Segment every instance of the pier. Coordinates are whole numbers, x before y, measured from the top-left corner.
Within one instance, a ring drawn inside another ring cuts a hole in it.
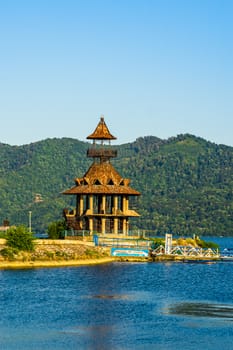
[[[207,259],[211,260],[216,260],[220,259],[220,254],[218,249],[211,248],[207,248],[195,247],[188,245],[184,246],[178,245],[173,245],[172,240],[172,235],[170,234],[166,234],[165,239],[165,246],[161,245],[155,248],[151,253],[151,255],[154,259],[159,260],[163,259],[182,260],[188,259],[193,260],[207,260]]]
[[[185,246],[171,246],[171,251],[167,254],[165,251],[165,247],[161,245],[155,249],[151,252],[152,257],[155,258],[163,257],[178,258],[185,259],[183,258],[203,259],[211,259],[209,258],[215,259],[219,259],[220,255],[218,249],[208,248],[204,248]]]

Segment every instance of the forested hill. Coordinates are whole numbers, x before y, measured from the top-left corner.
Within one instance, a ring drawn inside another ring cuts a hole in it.
[[[141,192],[141,196],[132,204],[142,216],[131,224],[132,229],[139,228],[159,234],[163,234],[167,232],[183,235],[187,234],[210,235],[233,235],[233,147],[217,145],[191,135],[186,134],[164,140],[151,136],[137,139],[135,142],[113,147],[118,149],[118,158],[111,160],[113,164],[123,177],[131,179],[131,186]],[[32,214],[32,227],[34,231],[41,232],[45,231],[49,223],[62,218],[62,208],[74,205],[74,197],[61,195],[62,191],[73,186],[75,177],[82,177],[90,165],[92,160],[86,157],[86,150],[91,144],[68,138],[58,139],[54,138],[22,146],[11,146],[0,143],[0,221],[7,219],[13,224],[23,224],[28,225],[29,210]]]

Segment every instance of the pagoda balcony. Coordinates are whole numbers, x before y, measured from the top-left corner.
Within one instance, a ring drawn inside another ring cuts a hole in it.
[[[109,149],[100,148],[94,149],[96,148],[91,148],[87,150],[87,157],[98,158],[113,158],[117,157],[117,150]]]

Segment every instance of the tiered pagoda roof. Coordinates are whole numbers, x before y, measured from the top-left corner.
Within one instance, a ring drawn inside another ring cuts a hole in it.
[[[86,173],[83,178],[76,178],[75,181],[76,185],[70,189],[66,190],[64,194],[113,194],[138,195],[141,193],[133,189],[129,186],[130,180],[122,178],[118,172],[114,168],[110,163],[105,162],[103,163],[93,163],[89,169]]]

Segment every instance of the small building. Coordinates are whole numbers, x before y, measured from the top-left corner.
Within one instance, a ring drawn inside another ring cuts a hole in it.
[[[10,227],[10,223],[8,219],[4,219],[6,220],[3,220],[3,223],[1,227],[0,225],[0,231],[2,232],[6,232]]]
[[[93,141],[91,146],[87,151],[87,157],[93,158],[93,163],[82,178],[75,178],[75,185],[71,188],[63,192],[63,194],[76,196],[76,207],[73,211],[64,210],[64,214],[68,227],[77,230],[86,230],[91,233],[108,234],[122,234],[127,235],[129,231],[129,218],[140,216],[136,211],[130,208],[129,198],[135,196],[140,196],[139,192],[129,186],[131,181],[122,177],[116,170],[111,163],[112,158],[117,157],[117,151],[111,147],[111,141],[117,139],[110,132],[102,116],[100,121],[93,133],[86,138]]]

